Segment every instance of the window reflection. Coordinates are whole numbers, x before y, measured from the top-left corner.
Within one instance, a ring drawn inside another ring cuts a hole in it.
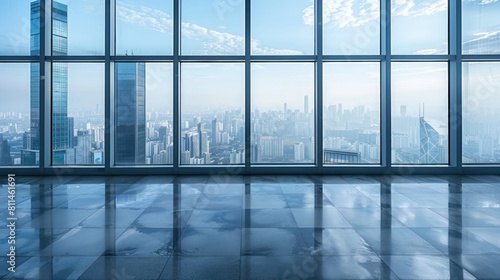
[[[464,164],[483,163],[496,163],[500,162],[500,108],[500,82],[500,63],[476,62],[463,63],[463,111],[462,146],[463,144],[462,160]]]

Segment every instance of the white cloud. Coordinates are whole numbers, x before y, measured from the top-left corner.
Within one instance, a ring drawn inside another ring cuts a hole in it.
[[[485,32],[476,33],[473,35],[477,38],[475,38],[463,43],[466,44],[476,42],[478,41],[491,39],[496,37],[500,36],[500,30],[495,30],[497,31]]]
[[[327,25],[340,28],[349,27],[355,27],[364,25],[379,19],[380,9],[379,0],[325,0],[323,8],[323,23],[326,27]],[[417,3],[413,0],[392,0],[392,13],[396,16],[417,16],[430,15],[447,10],[448,0],[429,0]],[[312,4],[303,11],[303,22],[308,25],[313,25],[314,21],[314,5]],[[484,2],[489,1],[499,1],[497,0],[479,0]]]
[[[323,7],[323,24],[341,28],[346,27],[354,27],[366,24],[379,18],[379,0],[325,0]],[[314,6],[312,3],[310,6],[303,10],[303,22],[308,25],[314,25]]]
[[[415,54],[420,55],[424,55],[439,54],[443,53],[443,52],[437,49],[422,49],[424,50],[420,50],[416,52],[415,53]]]
[[[497,2],[499,0],[481,0],[480,3],[481,5],[485,5]]]
[[[474,2],[479,2],[480,5],[486,5],[494,3],[498,1],[499,0],[463,0],[463,2],[471,3]]]
[[[172,20],[171,16],[164,12],[160,10],[154,9],[147,7],[141,6],[135,9],[121,5],[117,5],[117,9],[116,13],[119,20],[141,26],[156,31],[164,33],[172,33]]]
[[[432,15],[440,12],[447,11],[448,4],[448,0],[434,0],[422,2],[415,4],[414,0],[394,0],[391,8],[393,15],[400,16],[415,16]]]
[[[243,36],[236,35],[225,32],[216,31],[193,23],[182,22],[181,28],[183,36],[188,39],[199,41],[203,49],[199,54],[242,54],[244,49],[245,40]],[[168,14],[160,10],[142,6],[135,8],[128,7],[121,5],[117,5],[117,16],[119,20],[137,25],[152,30],[164,33],[172,34],[172,17]],[[251,44],[252,52],[256,54],[301,54],[300,51],[285,49],[279,49],[264,47],[258,40],[253,40]]]

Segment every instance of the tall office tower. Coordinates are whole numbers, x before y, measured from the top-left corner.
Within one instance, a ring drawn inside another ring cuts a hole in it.
[[[65,164],[65,151],[68,147],[69,141],[67,113],[67,97],[68,93],[67,84],[67,64],[63,63],[54,63],[52,66],[52,138],[53,164]],[[40,116],[39,112],[40,102],[39,96],[40,92],[40,79],[39,75],[40,71],[39,64],[31,63],[30,68],[30,146],[27,151],[23,151],[23,164],[38,164],[32,160],[36,158],[40,148]],[[67,54],[67,42],[68,38],[67,25],[67,5],[62,4],[57,2],[53,2],[52,9],[53,26],[52,27],[52,54],[62,56]],[[39,55],[40,49],[40,1],[36,0],[30,4],[31,6],[30,47],[31,55]]]
[[[75,155],[76,153],[75,162],[77,164],[92,164],[91,157],[91,136],[88,130],[79,130],[77,133],[77,141],[75,149]]]
[[[199,158],[201,154],[200,153],[200,138],[199,133],[191,133],[189,139],[190,143],[189,143],[191,155],[191,157],[195,158]]]
[[[3,134],[0,134],[0,165],[11,165],[10,147],[8,141],[9,140],[3,139]]]
[[[211,139],[212,143],[217,143],[217,139],[219,131],[218,126],[217,117],[215,117],[212,121],[211,125],[212,129]]]
[[[200,154],[209,153],[209,145],[207,133],[206,131],[202,131],[199,133],[200,137]]]
[[[37,151],[40,149],[40,135],[39,126],[40,122],[39,109],[40,105],[39,101],[40,79],[39,75],[40,65],[39,63],[31,63],[30,66],[30,127],[29,146],[25,149]],[[39,55],[40,47],[40,1],[38,0],[31,3],[31,10],[30,14],[31,19],[30,32],[30,51],[32,56]],[[34,162],[25,162],[22,164],[37,164]]]
[[[66,63],[53,63],[52,68],[52,138],[53,164],[66,164],[65,154],[69,144],[68,123],[68,71]],[[67,19],[67,6],[57,2],[53,2],[52,13],[53,18],[52,35],[52,55],[59,56],[67,55],[67,42],[68,38]]]
[[[174,153],[173,148],[173,144],[168,144],[170,145],[167,145],[166,149],[167,155],[167,159],[166,164],[173,164],[173,159]]]
[[[308,95],[304,96],[304,113],[307,114],[308,114],[309,110],[308,111],[309,107],[308,100],[308,96],[306,96]]]
[[[425,121],[424,117],[420,117],[420,158],[419,162],[422,163],[434,164],[437,163],[444,163],[444,153],[442,145],[440,143],[440,136],[437,130],[433,127],[426,121]]]
[[[116,164],[145,164],[146,160],[145,154],[146,144],[146,107],[145,84],[146,76],[144,63],[118,63],[116,66],[115,80],[116,92],[115,101],[116,123]]]
[[[74,119],[73,117],[69,117],[67,118],[68,122],[68,148],[73,148],[75,144],[74,143]]]
[[[251,145],[251,162],[256,163],[261,163],[262,161],[261,149],[260,144],[256,143]]]

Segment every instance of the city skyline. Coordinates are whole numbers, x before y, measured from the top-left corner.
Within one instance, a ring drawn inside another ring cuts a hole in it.
[[[243,5],[237,1],[231,7],[219,8],[211,2],[198,1],[197,5],[185,0],[182,16],[185,38],[182,45],[192,49],[204,42],[203,48],[207,51],[215,51],[242,43],[241,39],[232,39],[242,37],[243,23],[241,19]],[[125,49],[129,56],[133,50],[137,54],[141,54],[138,48],[134,47],[133,43],[148,42],[149,46],[169,45],[156,42],[160,38],[169,38],[171,34],[172,14],[172,1],[163,1],[161,5],[155,1],[136,1],[122,0],[117,2],[117,24],[126,26],[128,33],[135,36],[119,36],[121,28],[117,25],[117,55],[125,55]],[[433,1],[395,1],[393,6],[394,30],[393,38],[406,38],[398,35],[400,29],[420,40],[415,41],[401,40],[407,45],[419,49],[414,52],[400,52],[406,54],[431,54],[446,53],[446,47],[438,49],[443,43],[425,46],[426,43],[436,41],[420,27],[423,23],[433,25],[444,26],[435,22],[446,16],[447,2],[440,0]],[[59,1],[67,4],[73,20],[68,23],[69,38],[68,43],[68,55],[90,55],[103,54],[104,43],[103,23],[104,5],[102,0],[70,1]],[[379,38],[364,29],[379,21],[377,1],[355,1],[353,6],[344,11],[335,6],[332,1],[324,1],[325,34],[331,32],[342,38],[341,42],[349,42],[349,34],[359,34],[378,47]],[[474,45],[479,52],[481,42],[500,42],[500,26],[495,23],[495,11],[500,11],[500,2],[476,0],[464,1],[464,21],[472,24],[463,24],[464,46]],[[26,36],[26,23],[29,23],[29,15],[25,10],[30,1],[22,0],[23,5],[12,5],[12,12],[0,21],[6,27],[13,31],[8,34],[0,34],[5,39],[0,41],[8,45],[0,45],[0,53],[13,54],[29,53],[29,30]],[[261,31],[259,19],[254,19],[255,39],[263,49],[258,54],[305,54],[306,52],[294,47],[297,42],[291,41],[282,36],[274,36],[273,29]],[[311,6],[308,0],[290,3],[287,9],[296,21],[284,20],[291,30],[302,30],[293,26],[303,26],[304,30],[312,27]],[[253,8],[260,11],[264,5],[269,13],[280,7],[281,2],[265,3],[261,1],[253,1]],[[11,76],[12,91],[22,91],[27,88],[21,77]],[[11,17],[17,13],[23,20],[23,24],[12,26],[17,20]],[[277,21],[276,27],[282,34],[287,34],[285,27],[279,25],[283,21]],[[151,50],[143,54],[169,54],[169,52]],[[355,55],[364,45],[354,45],[350,42]],[[90,81],[98,79],[98,73],[88,73]],[[72,50],[83,47],[89,44],[93,46],[81,51]],[[294,41],[309,41],[312,46],[312,38]],[[84,104],[89,99],[82,99],[77,102]],[[377,52],[363,52],[359,54],[377,54]],[[474,53],[472,50],[465,48],[463,52]],[[326,34],[325,44],[331,41]],[[412,82],[412,86],[419,86],[419,82]],[[362,17],[361,11],[362,7],[366,10]],[[235,54],[233,51],[221,54]],[[94,104],[86,104],[90,109]],[[11,37],[17,33],[20,37]],[[447,37],[442,35],[444,43]],[[285,45],[283,49],[279,48],[281,44]],[[22,109],[10,106],[18,111]],[[75,67],[74,72],[81,71]],[[313,73],[302,73],[307,76]],[[325,45],[325,53],[329,52]],[[331,54],[344,54],[339,52]]]
[[[179,77],[174,77],[174,63],[166,61],[133,61],[134,55],[172,55],[172,2],[118,0],[116,12],[116,55],[127,56],[127,62],[116,62],[111,75],[115,81],[111,86],[116,124],[113,163],[126,165],[173,164],[173,153],[178,153],[180,164],[243,164],[245,160],[245,125],[250,127],[251,163],[315,163],[317,142],[323,141],[325,164],[381,164],[381,111],[383,98],[380,61],[322,62],[322,77],[317,77],[315,63],[306,59],[302,61],[251,61],[248,69],[240,59],[229,62],[179,62]],[[450,90],[448,62],[407,62],[391,62],[391,80],[392,164],[448,164]],[[51,61],[51,138],[53,164],[103,164],[104,135],[105,89],[105,63],[96,61],[76,62]],[[7,162],[7,150],[11,155],[11,164],[36,164],[39,138],[39,63],[0,64],[1,91],[8,93],[0,107],[2,135],[0,161]],[[466,163],[500,161],[500,131],[494,111],[500,102],[498,68],[495,63],[463,62],[463,158]],[[286,12],[280,13],[285,2],[252,1],[251,55],[314,55],[314,7],[309,0],[300,0],[286,5]],[[181,12],[181,55],[244,55],[244,5],[236,1],[223,9],[210,3],[184,0]],[[447,54],[447,1],[419,1],[393,1],[392,54]],[[52,56],[102,55],[104,51],[103,0],[67,1],[53,2]],[[380,23],[378,1],[356,1],[344,11],[332,1],[324,0],[324,55],[378,54],[379,36],[370,29]],[[500,9],[497,2],[468,0],[464,4],[464,22],[485,14],[478,24],[464,27],[463,53],[494,53],[495,46],[500,46],[500,26],[494,24],[493,10]],[[28,30],[31,56],[39,55],[38,1],[22,1],[31,18]],[[11,49],[0,42],[0,54],[23,54],[25,29],[17,38],[0,32],[0,36],[8,37]],[[173,124],[174,78],[180,78],[178,88],[180,124]],[[135,79],[127,80],[122,71],[128,65],[136,67]],[[250,123],[245,123],[245,94],[250,96]],[[316,119],[322,119],[324,139],[316,139]],[[316,98],[322,96],[323,118],[316,118]],[[431,32],[423,32],[422,26],[440,26]],[[355,41],[361,33],[368,37],[364,44]],[[324,82],[322,92],[317,92],[317,80]],[[330,44],[335,36],[342,39],[340,45]],[[179,128],[179,139],[173,139],[174,126]],[[6,27],[17,21],[9,16]],[[86,26],[85,20],[100,18]],[[136,86],[122,86],[133,80]],[[172,151],[176,140],[180,150]],[[29,155],[24,158],[18,154],[22,151]],[[414,32],[407,41],[408,30]],[[123,125],[132,127],[121,131]],[[17,5],[12,14],[20,11]],[[130,138],[119,138],[126,133]]]

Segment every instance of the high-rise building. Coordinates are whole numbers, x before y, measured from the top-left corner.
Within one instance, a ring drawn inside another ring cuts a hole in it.
[[[298,162],[304,161],[305,159],[305,150],[304,143],[302,142],[296,142],[294,145],[294,160]]]
[[[145,108],[146,104],[145,87],[145,63],[120,63],[116,65],[115,79],[116,93],[115,99],[116,125],[116,164],[145,164],[146,158],[146,115]]]
[[[212,129],[211,139],[212,143],[218,143],[217,139],[219,131],[219,125],[218,127],[217,117],[215,117],[212,121],[211,125]]]
[[[69,146],[68,121],[68,71],[66,63],[52,63],[52,141],[53,159],[53,164],[66,164],[65,151]],[[52,50],[53,55],[67,55],[67,43],[68,37],[67,18],[67,5],[56,2],[53,3]]]
[[[425,163],[430,164],[443,163],[445,162],[444,155],[444,149],[440,143],[440,136],[439,132],[424,119],[424,117],[420,117],[420,156],[419,163]]]
[[[11,165],[12,162],[10,152],[10,147],[8,141],[9,140],[3,139],[3,134],[0,134],[0,165]]]
[[[53,164],[65,164],[65,151],[69,146],[69,141],[67,111],[67,97],[68,93],[67,84],[67,64],[63,63],[53,63],[52,68],[52,136]],[[32,161],[39,156],[31,156],[34,154],[38,154],[40,149],[40,114],[39,110],[40,104],[40,91],[39,64],[33,62],[30,66],[30,138],[28,151],[21,153],[27,157],[22,159],[23,164],[38,164]],[[67,42],[68,38],[67,23],[68,16],[67,5],[57,2],[53,2],[52,9],[53,20],[52,33],[52,51],[53,55],[67,55]],[[30,49],[31,55],[38,55],[40,51],[40,0],[31,2]]]
[[[30,146],[25,148],[29,150],[40,150],[40,133],[39,129],[40,119],[39,105],[40,105],[39,99],[40,89],[40,80],[39,76],[40,70],[40,64],[36,63],[31,63],[30,66],[30,135],[29,140]],[[38,0],[31,3],[31,10],[30,15],[31,19],[30,32],[30,49],[31,55],[39,55],[40,49],[40,1]],[[24,164],[37,164],[34,162],[28,162],[27,158],[22,160]]]
[[[73,117],[69,117],[67,118],[68,122],[68,148],[73,148],[75,144],[74,143],[74,119]]]
[[[79,130],[77,133],[77,138],[75,150],[75,163],[78,164],[92,164],[91,153],[91,136],[88,130]]]
[[[304,113],[307,115],[309,113],[309,109],[308,96],[306,96],[308,95],[304,96]]]

